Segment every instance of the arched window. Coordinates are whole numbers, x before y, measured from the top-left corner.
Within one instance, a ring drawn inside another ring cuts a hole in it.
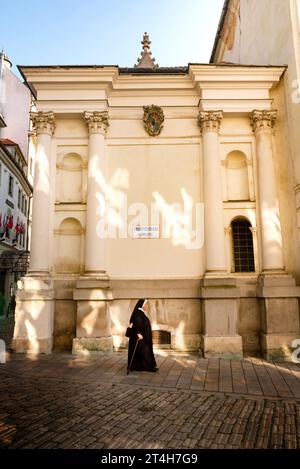
[[[253,240],[252,233],[250,229],[251,225],[248,220],[242,218],[238,218],[231,222],[232,234],[233,250],[234,262],[234,272],[251,272],[255,271],[254,257],[253,244]]]

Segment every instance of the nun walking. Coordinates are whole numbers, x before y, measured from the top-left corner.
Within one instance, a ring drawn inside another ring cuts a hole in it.
[[[155,372],[158,370],[153,351],[152,333],[150,321],[147,315],[149,312],[149,302],[145,299],[139,299],[133,311],[130,319],[131,331],[129,339],[128,354],[128,362],[127,371],[144,371]]]

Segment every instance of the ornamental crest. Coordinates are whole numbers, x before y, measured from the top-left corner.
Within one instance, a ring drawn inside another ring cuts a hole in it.
[[[162,123],[164,122],[164,116],[162,108],[158,106],[154,105],[150,105],[148,106],[144,106],[144,114],[143,119],[145,131],[151,136],[157,136],[160,134],[163,127]]]

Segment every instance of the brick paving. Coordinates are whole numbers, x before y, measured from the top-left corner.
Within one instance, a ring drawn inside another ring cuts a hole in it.
[[[67,354],[42,355],[35,359],[21,355],[8,355],[8,362],[0,366],[0,448],[143,448],[147,449],[206,448],[300,448],[300,366],[292,363],[272,363],[259,359],[247,359],[240,361],[216,359],[204,359],[194,355],[155,353],[159,369],[157,373],[133,372],[126,376],[126,353],[115,353],[84,357]]]

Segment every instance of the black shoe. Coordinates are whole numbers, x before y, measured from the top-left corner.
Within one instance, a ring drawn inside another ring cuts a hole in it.
[[[153,368],[148,370],[150,372],[157,372],[158,370],[158,368],[156,367]]]

